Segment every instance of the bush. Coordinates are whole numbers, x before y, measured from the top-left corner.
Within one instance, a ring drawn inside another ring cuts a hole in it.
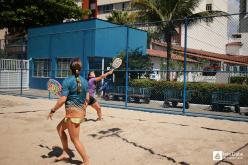
[[[248,106],[248,85],[234,84],[220,84],[196,82],[188,82],[187,85],[187,90],[193,90],[192,95],[191,103],[202,104],[211,104],[211,96],[212,92],[219,90],[223,91],[224,92],[235,92],[239,91],[240,93],[240,105],[243,106]],[[151,98],[153,100],[159,100],[163,101],[164,97],[164,93],[165,89],[174,89],[183,90],[183,84],[184,83],[180,82],[158,81],[146,79],[136,79],[129,82],[129,85],[135,87],[141,87],[145,88],[148,87],[152,87]]]
[[[248,77],[245,77],[238,76],[234,77],[231,77],[230,79],[230,83],[242,84],[244,81],[247,85],[248,83]]]
[[[146,79],[136,79],[129,82],[129,85],[135,87],[142,87],[147,88],[145,87],[150,87],[152,88],[151,95],[151,99],[154,100],[158,100],[162,101],[164,98],[164,93],[165,89],[170,88],[179,89],[183,89],[183,83],[178,83],[166,81],[158,81]]]

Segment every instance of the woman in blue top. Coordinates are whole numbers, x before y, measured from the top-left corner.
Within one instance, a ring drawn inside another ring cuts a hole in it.
[[[89,102],[88,83],[85,79],[81,77],[79,73],[82,67],[82,64],[79,58],[71,60],[70,67],[73,75],[65,79],[62,84],[62,93],[55,106],[51,110],[48,116],[51,120],[53,115],[65,102],[66,115],[58,125],[57,130],[61,140],[63,148],[63,153],[55,160],[59,161],[62,160],[69,159],[68,148],[68,142],[67,137],[65,131],[67,128],[72,142],[82,158],[85,165],[89,165],[89,159],[86,153],[85,149],[83,145],[79,139],[80,124],[85,118],[86,108]]]

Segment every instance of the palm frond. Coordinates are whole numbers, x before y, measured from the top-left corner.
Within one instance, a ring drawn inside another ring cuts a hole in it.
[[[164,18],[161,12],[160,11],[157,3],[156,2],[155,4],[156,0],[134,0],[132,1],[131,2],[131,7],[134,9],[138,10],[138,13],[142,15],[140,16],[144,16],[149,20],[159,21],[164,21]]]
[[[130,24],[134,22],[135,20],[134,16],[136,15],[131,14],[127,13],[129,12],[123,11],[114,10],[112,11],[110,16],[107,16],[107,20],[113,23],[122,24],[122,25],[125,24]]]
[[[188,17],[188,23],[189,25],[193,25],[202,21],[207,22],[210,20],[212,20],[218,17],[219,18],[221,16],[229,19],[228,13],[221,11],[217,11],[217,10],[215,11],[205,11],[193,14],[192,15]]]

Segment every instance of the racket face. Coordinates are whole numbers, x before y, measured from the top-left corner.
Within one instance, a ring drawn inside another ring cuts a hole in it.
[[[115,69],[119,68],[120,67],[122,63],[122,59],[118,58],[114,59],[114,60],[112,64],[112,68]]]
[[[48,90],[49,91],[53,94],[59,96],[60,96],[60,93],[62,89],[62,85],[57,81],[53,79],[49,79],[47,84]]]

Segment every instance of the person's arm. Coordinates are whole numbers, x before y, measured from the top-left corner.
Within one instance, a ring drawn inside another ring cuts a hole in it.
[[[95,81],[99,81],[103,79],[104,78],[105,78],[109,75],[113,74],[114,69],[113,71],[113,69],[111,70],[106,73],[101,75],[102,76],[96,77]]]
[[[52,117],[55,112],[66,102],[67,96],[63,96],[61,97],[57,100],[57,101],[55,105],[51,110],[47,118],[49,119],[49,117],[52,121]]]

